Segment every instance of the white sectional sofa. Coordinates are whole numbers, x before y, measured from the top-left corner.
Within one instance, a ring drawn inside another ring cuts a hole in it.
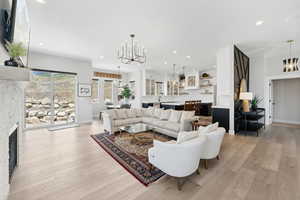
[[[103,120],[104,130],[112,134],[113,133],[119,131],[119,127],[136,123],[144,123],[148,125],[154,129],[154,131],[176,138],[181,131],[192,131],[192,126],[191,122],[195,119],[194,111],[186,111],[164,110],[156,108],[150,108],[144,109],[146,108],[135,109],[118,109],[108,110],[103,112]]]

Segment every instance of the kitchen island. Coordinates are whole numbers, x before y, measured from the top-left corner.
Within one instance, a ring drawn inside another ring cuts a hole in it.
[[[163,101],[165,102],[144,102],[142,103],[142,107],[145,108],[152,107],[161,108],[165,110],[169,109],[178,110],[184,110],[185,104],[185,102],[179,101],[167,101],[169,102]],[[203,116],[211,116],[212,112],[212,107],[213,103],[209,102],[203,102],[202,104],[201,102],[198,108],[199,109],[195,109],[196,113],[194,113],[198,116],[202,115]]]

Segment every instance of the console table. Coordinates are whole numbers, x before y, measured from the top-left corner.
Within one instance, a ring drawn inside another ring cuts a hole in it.
[[[258,137],[259,133],[259,130],[262,128],[266,129],[265,128],[265,120],[266,122],[265,115],[265,109],[263,108],[258,108],[255,110],[250,110],[250,112],[245,112],[241,111],[240,128],[240,130],[244,130],[246,132],[250,131],[251,132],[256,132]]]

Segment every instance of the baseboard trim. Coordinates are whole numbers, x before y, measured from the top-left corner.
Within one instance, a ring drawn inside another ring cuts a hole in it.
[[[228,131],[229,135],[235,135],[235,131],[234,130],[230,130]]]
[[[80,126],[80,125],[76,123],[77,124],[70,124],[58,126],[48,128],[48,131],[55,131],[71,128],[75,128]]]
[[[300,122],[299,121],[295,121],[283,120],[276,120],[278,119],[275,120],[274,118],[273,123],[283,123],[296,125],[300,125]]]
[[[90,124],[94,121],[91,120],[86,121],[78,122],[78,124]]]

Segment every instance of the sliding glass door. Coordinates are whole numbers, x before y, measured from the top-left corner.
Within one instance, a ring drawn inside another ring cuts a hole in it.
[[[76,120],[75,102],[76,90],[76,75],[74,74],[63,73],[43,71],[32,71],[32,78],[30,82],[25,89],[25,128],[34,128],[47,127],[57,125],[61,125],[70,123],[74,123]]]
[[[25,122],[26,128],[36,127],[41,126],[46,126],[51,124],[52,116],[52,109],[51,104],[52,98],[51,93],[52,89],[51,78],[51,74],[47,72],[34,71],[32,74],[30,83],[26,85],[25,92]]]
[[[75,95],[76,81],[74,75],[58,73],[54,73],[52,74],[54,89],[53,93],[54,105],[54,112],[55,116],[54,120],[54,124],[59,124],[74,123],[75,121]]]

